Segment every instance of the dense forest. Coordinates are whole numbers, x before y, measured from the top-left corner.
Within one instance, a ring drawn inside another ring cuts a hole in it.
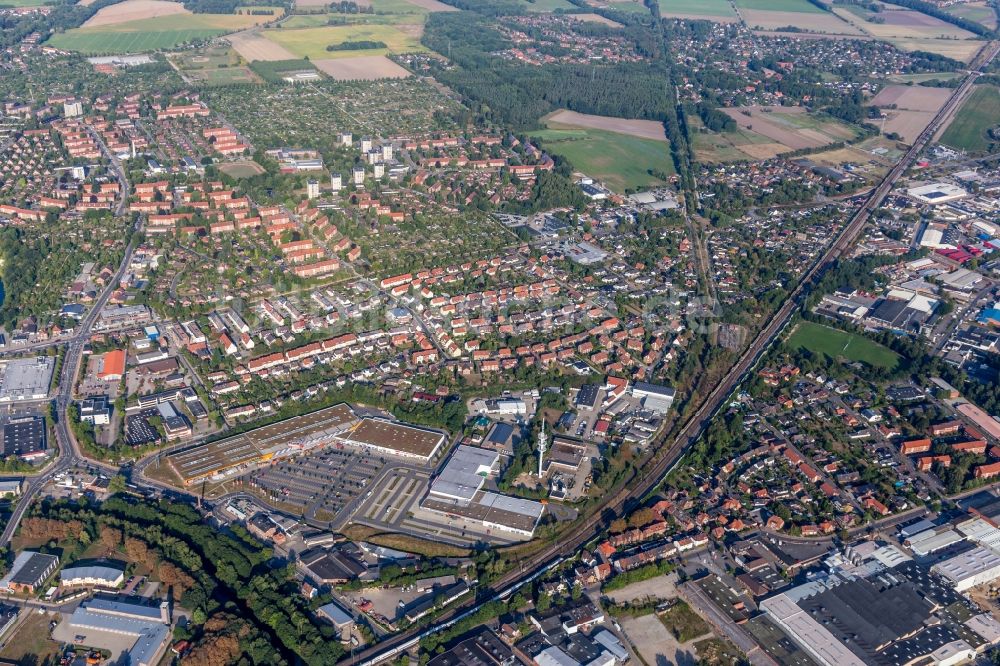
[[[423,41],[432,50],[448,54],[459,68],[435,67],[434,76],[461,93],[474,110],[487,120],[520,128],[535,128],[540,117],[557,108],[567,108],[578,112],[643,119],[665,120],[671,113],[668,67],[659,63],[604,65],[583,65],[567,64],[538,68],[498,59],[492,53],[511,47],[510,43],[494,28],[488,19],[465,12],[430,14]],[[655,41],[644,34],[647,49],[655,48]]]
[[[192,506],[182,503],[144,501],[116,496],[96,508],[63,502],[43,502],[22,524],[20,536],[61,550],[64,558],[78,557],[89,544],[101,543],[112,556],[152,570],[184,607],[192,611],[190,625],[176,629],[175,636],[194,640],[195,649],[184,663],[204,664],[235,663],[274,665],[297,663],[320,666],[334,663],[344,654],[332,626],[316,624],[307,601],[299,594],[292,567],[271,567],[272,551],[237,524],[225,533],[206,525]]]

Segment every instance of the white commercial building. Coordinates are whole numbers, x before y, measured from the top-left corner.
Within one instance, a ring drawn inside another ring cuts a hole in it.
[[[666,413],[670,408],[675,398],[676,390],[670,387],[643,382],[635,382],[630,389],[633,396],[640,399],[644,408],[662,414]]]
[[[780,594],[762,601],[760,607],[772,621],[797,643],[810,657],[823,666],[865,666],[863,661],[835,637],[832,633],[800,607],[787,594]]]
[[[484,483],[486,478],[490,476],[499,459],[499,453],[485,449],[465,445],[457,447],[430,486],[430,496],[466,504],[471,502]]]
[[[124,580],[124,570],[112,566],[96,564],[95,565],[73,566],[64,568],[60,573],[60,583],[64,586],[96,586],[113,588],[121,585]]]
[[[916,200],[922,203],[929,204],[939,204],[946,203],[958,200],[968,196],[967,191],[956,185],[942,182],[938,182],[911,188],[907,190],[907,195]]]
[[[988,583],[1000,577],[1000,556],[992,549],[980,546],[970,551],[965,552],[933,565],[931,569],[951,582],[957,591],[962,592],[978,585]]]

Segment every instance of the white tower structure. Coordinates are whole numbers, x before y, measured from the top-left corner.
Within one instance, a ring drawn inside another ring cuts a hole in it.
[[[545,420],[543,416],[541,424],[541,430],[538,439],[538,477],[541,478],[543,474],[543,463],[544,455],[546,450],[547,440],[545,432]]]

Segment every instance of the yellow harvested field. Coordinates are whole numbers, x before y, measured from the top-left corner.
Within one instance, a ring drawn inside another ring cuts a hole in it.
[[[246,31],[231,35],[226,38],[236,51],[249,62],[256,61],[273,61],[292,60],[298,57],[280,45],[263,37],[259,33],[252,31]]]
[[[761,143],[759,144],[745,144],[738,146],[738,150],[743,153],[754,159],[763,160],[770,159],[788,151],[788,147],[780,143]]]
[[[748,26],[765,30],[774,30],[790,26],[794,26],[800,30],[817,33],[843,34],[854,35],[863,34],[859,28],[828,12],[809,12],[779,11],[748,9],[742,9],[741,12]]]
[[[821,147],[837,141],[845,141],[854,138],[855,132],[845,124],[811,115],[802,107],[768,107],[753,106],[747,107],[719,109],[736,121],[737,125],[744,130],[751,131],[784,146],[786,150],[797,150]],[[746,152],[746,148],[740,146],[740,150]]]
[[[570,110],[558,110],[542,118],[542,123],[551,128],[578,128],[603,130],[649,139],[666,142],[665,130],[663,124],[657,121],[620,118],[578,113]]]
[[[983,46],[986,42],[978,40],[950,40],[918,38],[893,38],[886,40],[897,48],[904,51],[925,51],[941,55],[965,62],[969,62]]]
[[[883,108],[883,112],[887,117],[882,126],[885,133],[897,133],[906,143],[912,143],[930,122],[952,93],[951,89],[917,86],[892,85],[885,88],[870,101],[873,106],[882,107],[896,106],[893,108]]]
[[[871,101],[872,105],[881,107],[893,105],[902,110],[925,111],[935,112],[940,109],[952,93],[952,89],[919,86],[891,85],[881,90]]]
[[[178,14],[191,14],[181,3],[162,0],[126,0],[123,2],[103,7],[84,23],[83,27],[94,27],[115,25],[141,19],[145,19]]]
[[[345,58],[319,59],[311,61],[317,68],[335,80],[374,80],[390,78],[404,78],[412,75],[409,71],[384,56],[361,56]]]
[[[437,0],[407,0],[412,4],[432,12],[442,12],[459,11],[458,7],[451,6]]]

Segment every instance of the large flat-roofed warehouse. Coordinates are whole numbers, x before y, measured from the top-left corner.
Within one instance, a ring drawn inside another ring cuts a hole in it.
[[[490,476],[499,458],[498,453],[484,449],[464,445],[457,447],[430,486],[430,497],[466,504],[471,502],[482,486],[486,478]]]
[[[428,461],[439,451],[446,440],[446,435],[442,432],[420,428],[399,423],[380,419],[366,418],[343,440],[348,443],[366,447],[387,454],[415,458]]]
[[[27,400],[41,400],[47,397],[53,373],[55,360],[49,357],[35,357],[37,358],[19,359],[13,360],[0,367],[0,402],[7,402]]]
[[[194,447],[169,455],[168,460],[185,485],[204,479],[234,471],[245,465],[257,463],[311,449],[319,445],[330,442],[357,422],[357,418],[347,404],[341,404],[258,428],[242,434]]]
[[[421,508],[438,513],[459,517],[477,523],[490,530],[494,529],[531,538],[545,508],[540,502],[502,495],[488,491],[479,491],[469,502],[464,504],[429,495],[421,502]]]

